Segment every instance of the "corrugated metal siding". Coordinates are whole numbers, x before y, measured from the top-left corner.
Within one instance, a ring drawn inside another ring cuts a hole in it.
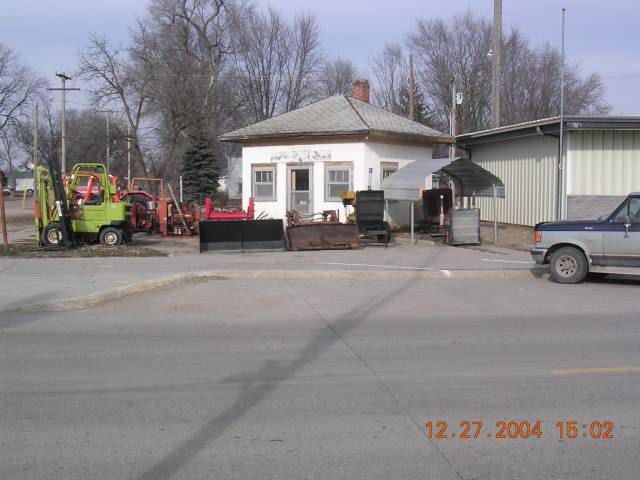
[[[640,190],[640,132],[620,130],[614,131],[591,130],[572,131],[569,145],[570,151],[570,159],[571,181],[568,195],[612,195],[623,196],[631,192]]]
[[[473,146],[471,159],[501,179],[505,185],[505,199],[497,199],[497,216],[499,222],[532,226],[540,222],[555,219],[556,199],[556,172],[558,143],[556,138],[537,136]],[[481,210],[481,220],[493,221],[492,198],[478,198],[478,205]]]

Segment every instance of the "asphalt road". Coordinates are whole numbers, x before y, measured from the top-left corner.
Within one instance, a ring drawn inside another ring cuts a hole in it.
[[[607,280],[575,286],[558,286],[545,279],[517,280],[370,280],[364,274],[361,281],[325,278],[315,281],[221,280],[142,295],[86,311],[0,316],[0,478],[5,479],[305,479],[638,479],[640,468],[640,282]],[[496,421],[541,422],[541,438],[496,439]],[[613,422],[612,439],[590,439],[591,421]],[[484,421],[479,438],[460,439],[459,421]],[[427,439],[425,422],[448,421],[447,439]],[[560,439],[556,421],[576,421],[579,429],[576,439]]]

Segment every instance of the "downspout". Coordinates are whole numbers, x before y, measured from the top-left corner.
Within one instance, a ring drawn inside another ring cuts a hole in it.
[[[539,125],[536,129],[538,135],[551,137],[558,140],[558,156],[556,172],[556,182],[557,186],[556,193],[556,207],[555,212],[556,216],[556,220],[561,220],[562,198],[562,174],[564,169],[563,160],[562,144],[561,142],[560,135],[556,134],[549,133],[545,133]]]

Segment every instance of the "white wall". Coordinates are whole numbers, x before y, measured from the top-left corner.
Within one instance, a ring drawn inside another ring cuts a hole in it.
[[[313,205],[313,212],[319,212],[326,210],[338,210],[342,219],[344,218],[344,208],[341,202],[325,202],[324,172],[326,163],[339,162],[352,162],[354,172],[354,189],[362,188],[360,175],[356,173],[362,170],[364,159],[364,144],[360,142],[334,143],[327,144],[301,143],[296,145],[276,146],[244,146],[242,150],[243,159],[242,166],[243,190],[242,194],[243,208],[247,209],[249,198],[252,193],[252,164],[270,164],[276,166],[276,201],[270,202],[256,201],[256,214],[265,211],[270,218],[286,219],[287,203],[287,167],[297,165],[308,165],[313,167],[312,183]],[[328,151],[330,158],[307,158],[305,152],[311,152],[309,156],[313,157],[313,152],[317,152],[325,156]],[[294,152],[302,153],[303,159],[299,161],[293,160]],[[276,159],[283,153],[287,154],[289,158]]]
[[[567,190],[569,195],[602,196],[625,196],[632,191],[640,191],[640,131],[629,131],[621,130],[613,131],[591,130],[571,131],[568,136],[568,165],[569,173]]]
[[[381,175],[380,162],[397,162],[401,167],[412,161],[432,157],[432,149],[428,147],[393,145],[369,142],[329,143],[316,144],[308,142],[295,145],[277,146],[244,146],[242,150],[243,208],[247,209],[249,198],[252,193],[252,165],[275,165],[277,170],[276,177],[276,200],[272,202],[256,202],[256,214],[264,211],[272,218],[286,218],[287,204],[287,166],[296,165],[313,165],[313,212],[325,210],[338,210],[343,220],[345,211],[341,202],[325,202],[325,164],[336,162],[353,162],[353,190],[365,190],[368,185],[368,170],[372,167],[372,189],[379,189]],[[398,223],[408,223],[409,208],[407,204],[398,203],[390,206],[390,218]],[[301,156],[302,160],[295,161],[295,156]],[[284,153],[286,154],[284,158],[277,158]],[[307,158],[313,156],[316,151],[316,158]],[[326,158],[328,153],[330,158]]]

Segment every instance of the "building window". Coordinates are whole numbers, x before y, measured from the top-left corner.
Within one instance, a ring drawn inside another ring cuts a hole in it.
[[[385,179],[397,171],[400,165],[396,162],[381,162],[380,166],[381,170],[381,180]]]
[[[341,201],[340,193],[352,190],[352,168],[348,166],[327,166],[325,172],[325,201]]]
[[[261,167],[259,168],[254,168],[252,173],[253,181],[252,195],[256,201],[276,201],[275,178],[275,167]]]

